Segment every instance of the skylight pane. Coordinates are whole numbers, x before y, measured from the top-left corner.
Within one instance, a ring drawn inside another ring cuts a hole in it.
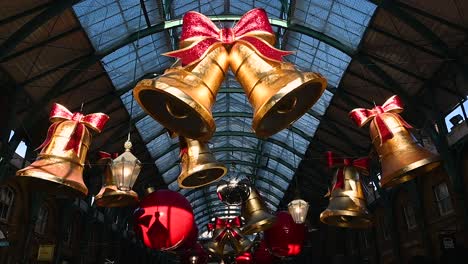
[[[142,119],[136,123],[136,126],[144,142],[147,142],[149,139],[162,132],[164,128],[161,124],[157,122],[151,117],[147,115]]]

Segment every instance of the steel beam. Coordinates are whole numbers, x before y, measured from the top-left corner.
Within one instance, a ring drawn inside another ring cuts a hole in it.
[[[74,4],[79,2],[81,0],[62,0],[55,3],[30,20],[22,26],[11,35],[0,46],[0,59],[2,59],[10,52],[22,41],[29,36],[45,23],[51,19],[51,18],[61,14],[65,10],[70,7]]]

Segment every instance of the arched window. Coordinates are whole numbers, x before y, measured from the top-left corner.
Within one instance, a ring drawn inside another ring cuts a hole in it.
[[[2,186],[1,188],[0,186],[0,220],[7,221],[13,204],[14,198],[14,192],[10,187],[6,186]]]
[[[48,206],[42,205],[39,210],[38,216],[36,222],[34,230],[37,234],[44,234],[46,229],[49,211],[47,207]]]

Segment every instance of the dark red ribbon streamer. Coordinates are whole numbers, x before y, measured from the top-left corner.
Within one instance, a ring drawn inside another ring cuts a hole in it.
[[[114,159],[118,157],[119,155],[119,153],[112,153],[112,154],[107,152],[101,151],[99,151],[98,154],[101,160],[102,159]]]
[[[284,51],[274,48],[270,42],[274,41],[275,37],[267,15],[264,9],[259,8],[255,8],[244,14],[233,28],[226,28],[220,29],[207,17],[195,11],[190,11],[185,14],[183,18],[182,32],[180,44],[186,47],[181,49],[163,54],[164,55],[179,58],[183,66],[198,62],[202,59],[218,44],[232,44],[235,42],[240,41],[256,50],[258,54],[267,59],[278,61],[282,61],[283,56],[291,54],[293,52]]]
[[[382,117],[383,114],[392,114],[398,119],[402,126],[409,129],[413,127],[403,120],[399,114],[403,111],[403,104],[398,96],[394,95],[387,100],[382,106],[375,106],[373,109],[357,108],[353,110],[349,113],[350,118],[360,127],[364,126],[367,123],[372,120],[374,120],[381,140],[381,144],[390,139],[393,138],[393,134],[390,129],[384,121]]]
[[[370,161],[368,157],[364,157],[352,160],[348,158],[335,158],[333,152],[330,151],[326,152],[326,156],[328,168],[338,168],[337,175],[337,180],[331,190],[338,188],[344,189],[344,177],[343,168],[347,166],[351,166],[356,168],[365,174],[368,174],[369,168],[369,161]]]

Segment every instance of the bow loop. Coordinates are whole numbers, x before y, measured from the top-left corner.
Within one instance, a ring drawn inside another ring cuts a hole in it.
[[[111,153],[113,154],[106,152],[102,151],[98,151],[98,156],[99,154],[100,159],[114,159],[118,157],[119,155],[119,153]]]
[[[252,47],[258,54],[267,59],[278,61],[282,61],[282,57],[291,54],[291,52],[284,51],[277,49],[272,46],[274,44],[275,38],[265,10],[260,8],[255,8],[244,14],[233,28],[226,28],[220,29],[207,17],[197,12],[193,11],[188,12],[184,15],[180,45],[181,49],[165,53],[163,55],[177,58],[181,60],[183,66],[194,64],[203,59],[208,53],[211,50],[218,45],[229,45],[235,42],[240,41]]]
[[[350,118],[360,127],[362,127],[372,120],[374,121],[378,131],[381,140],[381,144],[390,139],[393,138],[393,134],[391,130],[384,121],[382,117],[383,114],[387,114],[389,113],[394,115],[404,127],[408,128],[408,129],[413,127],[404,121],[399,114],[403,111],[403,104],[400,98],[396,94],[385,101],[382,106],[376,106],[372,109],[358,108],[352,110],[349,114]]]
[[[239,239],[240,238],[240,234],[238,233],[238,229],[241,225],[241,220],[239,216],[236,217],[231,219],[223,219],[218,217],[215,221],[215,229],[220,229],[222,230],[219,234],[215,239],[218,242],[223,240],[228,234],[235,238],[235,239]]]
[[[55,103],[52,107],[49,117],[49,119],[53,124],[49,127],[46,139],[36,150],[45,148],[49,144],[56,129],[61,122],[67,121],[71,121],[75,122],[74,129],[71,135],[67,144],[64,148],[65,151],[72,149],[79,157],[81,149],[81,146],[87,127],[97,132],[101,132],[104,126],[110,117],[103,113],[95,113],[86,115],[86,116],[78,112],[74,113],[70,112],[67,108],[62,105]]]

